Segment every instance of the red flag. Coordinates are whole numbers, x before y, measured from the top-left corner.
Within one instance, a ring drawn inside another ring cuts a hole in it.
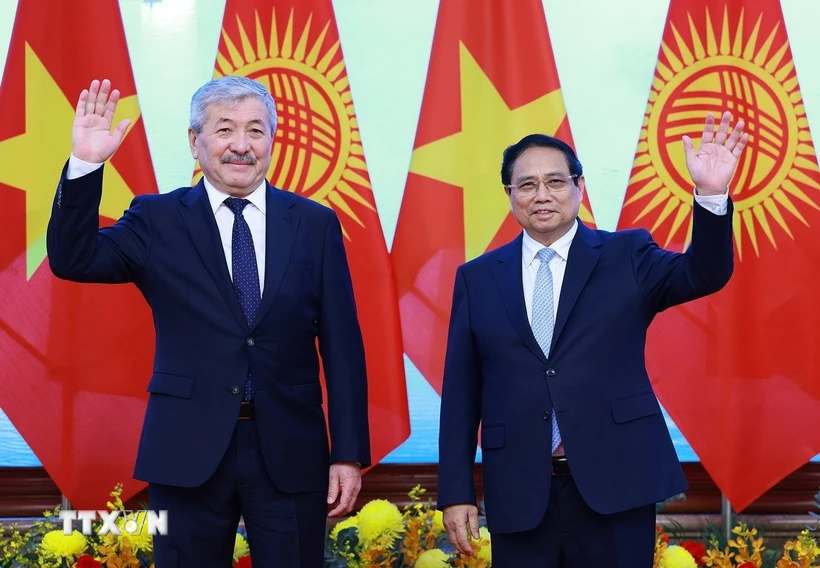
[[[552,135],[573,144],[541,1],[525,0],[504,3],[492,0],[441,0],[416,139],[391,255],[396,274],[406,354],[440,394],[455,271],[458,265],[513,239],[521,230],[510,213],[510,204],[500,182],[500,167],[503,150],[530,132]],[[586,194],[579,215],[588,225],[594,224]]]
[[[672,0],[638,147],[619,224],[623,228],[640,226],[651,230],[658,243],[674,250],[685,250],[691,235],[692,184],[686,169],[681,139],[683,133],[699,140],[705,113],[732,110],[735,121],[744,119],[750,139],[729,189],[734,205],[735,272],[727,287],[716,295],[678,307],[659,317],[650,331],[647,349],[648,365],[658,396],[721,490],[737,510],[743,510],[776,483],[820,452],[820,367],[817,280],[820,275],[820,174],[779,3],[775,0]]]
[[[278,120],[268,178],[273,185],[307,196],[335,210],[341,221],[365,347],[368,377],[371,452],[374,465],[408,438],[410,429],[398,307],[392,270],[372,191],[331,0],[227,0],[214,76],[237,75],[249,77],[265,85],[276,101]],[[198,168],[193,178],[198,179],[202,172]]]
[[[114,224],[136,194],[157,191],[118,4],[107,0],[88,0],[79,7],[69,3],[54,3],[45,10],[37,0],[20,0],[0,93],[0,199],[4,204],[3,220],[0,224],[0,289],[6,299],[0,305],[0,405],[52,478],[76,508],[103,508],[115,483],[124,482],[123,499],[132,496],[145,486],[131,478],[147,395],[144,391],[151,372],[154,333],[148,307],[134,286],[98,286],[70,283],[54,278],[47,265],[45,239],[46,229],[60,172],[71,152],[71,130],[77,98],[94,78],[109,78],[122,95],[115,122],[127,117],[133,120],[122,145],[105,169],[105,187],[100,212],[102,225]]]

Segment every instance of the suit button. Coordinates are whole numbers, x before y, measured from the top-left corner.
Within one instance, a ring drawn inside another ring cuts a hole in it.
[[[255,345],[255,341],[254,338],[250,337],[248,339],[247,337],[246,344],[247,346],[251,347]]]
[[[230,390],[233,395],[236,395],[240,393],[240,389],[239,386],[235,385],[233,385]]]
[[[546,421],[550,420],[550,413],[548,412],[544,412],[543,417],[544,420]]]
[[[554,376],[556,375],[556,371],[553,369],[549,369],[546,371],[546,375],[550,377]]]

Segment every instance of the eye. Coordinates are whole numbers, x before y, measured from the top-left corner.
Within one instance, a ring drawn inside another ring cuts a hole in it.
[[[560,189],[566,185],[566,180],[559,178],[553,178],[546,181],[547,185],[552,189]]]
[[[532,181],[527,181],[522,183],[518,186],[521,191],[527,192],[535,190],[537,186],[536,182]]]

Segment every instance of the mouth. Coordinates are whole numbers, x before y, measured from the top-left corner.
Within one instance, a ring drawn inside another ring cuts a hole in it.
[[[532,212],[532,216],[538,219],[542,220],[546,220],[550,218],[556,214],[554,211],[546,209],[537,209]]]

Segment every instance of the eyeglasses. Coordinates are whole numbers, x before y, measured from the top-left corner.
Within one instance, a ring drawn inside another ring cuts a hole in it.
[[[519,184],[511,184],[504,186],[511,191],[515,191],[519,196],[530,196],[536,193],[541,183],[543,183],[550,194],[557,194],[566,191],[569,187],[568,181],[580,177],[576,174],[572,174],[567,176],[551,176],[545,179],[529,179]]]

